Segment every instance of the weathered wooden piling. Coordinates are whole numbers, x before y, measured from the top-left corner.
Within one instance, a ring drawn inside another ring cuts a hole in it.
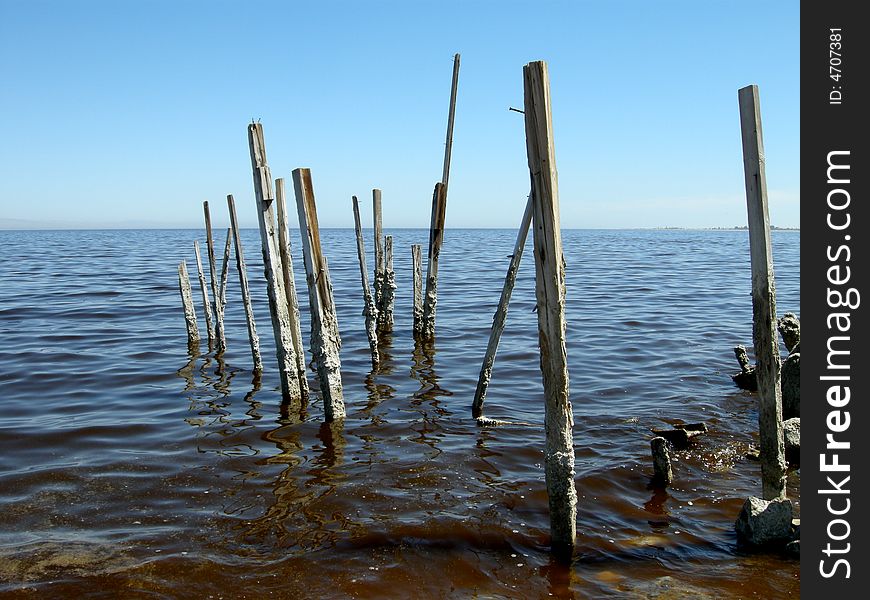
[[[182,300],[189,345],[192,346],[198,344],[199,340],[199,335],[195,311],[193,303],[190,283],[186,263],[185,261],[181,261],[178,266],[179,288]]]
[[[195,239],[194,246],[198,275],[203,301],[204,310],[207,332],[208,342],[210,349],[214,344],[215,336],[212,318],[211,305],[202,264],[200,251],[199,242]]]
[[[444,231],[444,227],[446,212],[446,188],[442,182],[437,182],[434,188],[430,226],[429,246],[424,300],[422,330],[421,335],[425,338],[433,338],[435,331],[435,320],[437,300],[437,287],[439,260]]]
[[[653,460],[654,471],[653,482],[660,485],[668,485],[673,479],[673,474],[669,447],[666,439],[662,437],[654,437],[651,441],[651,453]]]
[[[226,307],[226,290],[228,282],[228,270],[230,259],[230,255],[232,240],[232,234],[231,229],[227,229],[226,238],[221,270],[219,290],[220,296],[220,301],[223,313]]]
[[[422,332],[423,328],[423,298],[422,275],[422,261],[421,246],[418,244],[411,245],[413,269],[413,333],[415,337],[419,336]]]
[[[283,283],[290,320],[291,334],[296,362],[300,391],[303,398],[308,398],[309,392],[304,345],[301,330],[301,321],[292,260],[284,182],[283,178],[275,179],[276,193],[279,249],[281,260]]]
[[[370,349],[373,369],[377,367],[379,363],[378,339],[377,334],[377,321],[378,311],[369,285],[364,242],[359,209],[359,203],[357,197],[353,195],[352,200],[359,267],[360,268],[361,284],[363,289],[365,325]]]
[[[210,213],[208,201],[204,201],[203,206],[207,239],[207,248],[209,264],[211,288],[213,303],[212,310],[214,315],[215,337],[216,344],[215,349],[217,353],[223,353],[226,349],[226,344],[223,321],[223,307],[221,302],[216,265],[214,244],[213,240]]]
[[[568,394],[567,352],[565,342],[565,268],[559,218],[558,180],[555,160],[548,72],[546,62],[538,61],[524,66],[524,108],[528,162],[532,184],[534,253],[536,269],[536,298],[542,371],[545,397],[545,470],[551,521],[552,549],[558,556],[569,557],[573,549],[576,533],[577,495],[574,482],[573,414]]]
[[[460,64],[460,53],[454,55],[454,61],[449,108],[444,160],[442,176],[442,183],[445,189],[445,196],[448,185],[450,165],[452,150],[456,103],[458,87],[458,80]]]
[[[323,399],[325,417],[327,421],[338,420],[345,416],[339,351],[341,346],[331,282],[327,262],[322,252],[312,179],[309,169],[299,168],[292,171],[301,233],[306,279],[308,285],[312,327],[311,344]]]
[[[385,267],[384,256],[384,247],[382,227],[382,193],[380,189],[372,189],[373,226],[374,248],[375,263],[374,268],[374,283],[373,281],[375,303],[378,308],[381,308],[383,290],[382,287],[384,276]],[[379,331],[381,328],[382,316],[379,313],[377,322]]]
[[[762,130],[758,89],[755,84],[738,90],[741,126],[749,233],[752,281],[753,330],[759,398],[759,428],[763,499],[770,500],[785,497],[786,490],[785,483],[786,468],[782,420],[782,405],[780,383],[780,360],[777,331],[775,291]]]
[[[499,303],[493,318],[493,322],[486,352],[480,372],[472,407],[472,416],[477,419],[483,415],[483,404],[491,376],[495,358],[501,335],[504,329],[510,300],[515,283],[532,217],[533,202],[530,194],[527,202],[518,233],[514,249],[504,282]]]
[[[382,304],[378,308],[378,315],[382,315],[382,331],[389,332],[393,331],[394,320],[393,316],[396,285],[395,274],[393,267],[393,236],[385,236],[384,245],[384,270],[382,286]]]
[[[285,399],[300,399],[301,395],[296,358],[292,340],[292,328],[290,324],[289,311],[283,286],[282,267],[275,232],[275,216],[271,174],[267,163],[263,130],[261,123],[251,123],[248,127],[248,133],[258,218],[265,276],[267,287],[272,325],[275,340],[282,394]]]
[[[234,200],[233,195],[228,195],[227,200],[231,223],[231,229],[233,233],[237,270],[239,276],[242,300],[245,309],[246,321],[253,362],[253,371],[257,373],[262,372],[263,366],[260,350],[258,333],[256,329],[247,277],[243,248],[241,242]]]

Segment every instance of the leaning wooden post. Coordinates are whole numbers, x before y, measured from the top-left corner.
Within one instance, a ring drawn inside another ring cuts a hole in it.
[[[193,303],[190,283],[186,263],[185,261],[181,261],[178,266],[179,288],[183,305],[189,347],[198,344],[199,340],[199,335],[195,311]]]
[[[380,310],[382,306],[383,290],[383,285],[385,277],[384,244],[382,226],[382,193],[380,189],[372,189],[373,203],[373,225],[374,247],[375,262],[374,269],[374,283],[373,281],[375,305],[378,309],[377,326],[378,331],[381,331],[384,317]]]
[[[353,195],[352,200],[359,267],[364,300],[364,311],[366,330],[369,343],[373,367],[377,367],[379,363],[377,328],[378,311],[369,285],[365,253],[364,241],[359,210],[359,205],[357,197]]]
[[[345,417],[339,350],[341,346],[331,283],[326,260],[322,253],[313,186],[309,169],[301,168],[292,172],[297,203],[310,305],[312,329],[311,344],[323,399],[325,418],[328,422]]]
[[[483,415],[482,407],[491,376],[493,366],[501,335],[504,329],[510,300],[520,264],[532,216],[532,198],[530,194],[522,219],[514,249],[505,279],[499,303],[494,316],[491,332],[486,352],[480,372],[477,386],[472,406],[472,415],[475,419]]]
[[[209,349],[214,345],[215,334],[212,319],[211,304],[208,292],[202,264],[199,243],[196,239],[194,245],[198,275],[203,301]]]
[[[460,64],[460,53],[454,55],[454,64],[452,80],[448,119],[448,124],[446,137],[445,150],[442,178],[442,183],[445,189],[445,196],[448,185],[450,164],[452,151],[453,135],[455,115],[456,100],[458,87],[458,80]]]
[[[548,70],[545,61],[528,63],[524,68],[524,105],[527,151],[532,187],[534,232],[534,253],[536,269],[536,302],[539,333],[540,359],[545,395],[545,471],[549,502],[553,552],[564,557],[571,556],[576,534],[577,497],[574,480],[573,416],[568,394],[569,387],[565,338],[566,325],[564,309],[565,295],[565,277],[559,215],[558,182],[554,149]]]
[[[271,175],[266,158],[265,145],[262,124],[252,122],[248,127],[249,144],[252,164],[255,195],[263,256],[264,274],[266,279],[272,325],[275,340],[282,394],[287,399],[300,399],[301,395],[295,353],[293,347],[289,313],[283,286],[282,268],[275,236],[274,200]]]
[[[218,285],[218,279],[209,207],[208,201],[204,201],[203,206],[207,239],[207,249],[208,255],[215,327],[216,353],[223,353],[226,349],[226,345],[223,321],[223,307],[221,303],[220,292]]]
[[[390,332],[393,330],[394,321],[393,316],[395,292],[396,288],[395,273],[393,267],[393,236],[385,236],[384,249],[384,266],[382,286],[382,293],[381,304],[378,308],[378,314],[382,322],[381,331]]]
[[[219,292],[220,290],[220,300],[222,308],[222,311],[225,310],[226,304],[226,290],[228,282],[228,270],[230,259],[230,253],[232,241],[232,236],[231,229],[227,229],[225,245],[221,270]]]
[[[418,243],[411,246],[412,253],[413,273],[413,333],[415,337],[419,336],[423,329],[423,305],[422,282],[422,262],[421,247]]]
[[[260,352],[259,337],[256,329],[247,278],[245,261],[240,236],[234,200],[233,195],[228,195],[227,200],[231,223],[231,229],[233,233],[237,268],[240,282],[241,294],[246,316],[246,321],[253,362],[253,372],[258,373],[264,369]]]
[[[279,248],[284,288],[290,321],[292,339],[296,361],[300,390],[303,398],[308,398],[309,392],[304,345],[301,330],[301,322],[292,261],[291,248],[283,178],[275,179]]]
[[[437,182],[433,194],[428,257],[423,313],[422,334],[424,338],[434,338],[435,326],[435,319],[437,299],[437,285],[439,258],[443,238],[446,209],[446,199],[445,188],[442,182]]]
[[[762,132],[758,86],[752,85],[740,89],[738,94],[741,124],[751,261],[753,317],[753,338],[757,364],[756,369],[759,397],[759,420],[762,493],[765,500],[784,498],[786,493],[785,479],[786,469],[782,421],[782,406],[780,382],[780,360],[777,333],[775,291]]]

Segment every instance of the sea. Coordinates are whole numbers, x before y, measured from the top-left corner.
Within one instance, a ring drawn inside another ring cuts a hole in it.
[[[552,560],[544,469],[543,390],[539,358],[533,255],[527,243],[483,411],[502,425],[481,428],[471,416],[472,398],[517,231],[448,228],[440,258],[435,340],[418,343],[412,333],[412,244],[428,245],[428,230],[386,229],[394,239],[396,290],[393,333],[380,338],[381,364],[372,369],[363,314],[363,297],[353,229],[323,229],[341,336],[341,367],[347,418],[326,424],[314,366],[309,363],[310,401],[282,401],[257,229],[241,231],[265,368],[261,376],[254,374],[236,268],[230,264],[225,323],[228,350],[220,356],[208,347],[192,242],[206,243],[202,230],[0,231],[0,596],[14,598],[786,598],[800,595],[799,562],[773,551],[757,553],[738,545],[733,524],[746,497],[761,494],[760,464],[746,456],[758,439],[758,397],[735,386],[730,376],[739,370],[732,348],[741,343],[752,353],[752,311],[748,238],[746,230],[564,230],[567,338],[578,500],[576,549],[569,565]],[[799,231],[773,231],[777,313],[799,312]],[[651,429],[703,422],[709,430],[673,455],[674,482],[666,488],[652,484]],[[202,343],[188,347],[177,274],[181,259],[190,270]],[[299,232],[290,231],[305,345],[311,331]],[[800,468],[790,468],[786,488],[800,515]],[[365,230],[370,281],[374,264],[372,231]],[[218,263],[222,255],[224,231],[216,231]]]

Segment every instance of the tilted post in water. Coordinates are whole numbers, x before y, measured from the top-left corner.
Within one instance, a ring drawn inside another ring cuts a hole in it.
[[[297,366],[299,384],[302,397],[307,399],[309,394],[304,344],[301,331],[301,321],[292,262],[291,247],[289,236],[288,218],[286,209],[285,188],[283,178],[275,179],[277,211],[279,249],[281,260],[283,282],[290,320],[291,334]]]
[[[353,195],[352,200],[357,248],[362,288],[363,288],[365,325],[370,349],[373,369],[377,367],[379,363],[377,328],[377,321],[378,311],[369,284],[366,262],[364,242],[359,209],[359,205],[357,197]]]
[[[454,55],[454,65],[452,78],[447,130],[445,148],[445,152],[442,176],[442,183],[445,189],[445,196],[448,185],[450,164],[452,151],[456,101],[458,86],[458,80],[460,64],[460,53]]]
[[[247,278],[245,261],[240,236],[234,200],[233,195],[228,195],[227,200],[231,223],[231,229],[233,233],[237,268],[240,282],[241,294],[246,316],[246,321],[253,362],[253,371],[257,373],[262,372],[263,366],[259,344],[259,337],[256,329]]]
[[[780,382],[780,360],[777,331],[775,291],[762,130],[758,86],[752,85],[740,89],[738,93],[741,125],[750,246],[752,281],[753,327],[759,402],[760,457],[762,476],[762,495],[765,500],[784,498],[786,494],[785,478],[786,470],[782,418],[782,406]]]
[[[203,206],[207,239],[207,247],[210,273],[211,289],[213,301],[213,308],[215,327],[216,353],[223,353],[226,349],[226,345],[223,321],[223,309],[217,279],[217,274],[214,245],[212,231],[209,207],[208,201],[204,201]]]
[[[281,262],[275,237],[275,216],[271,174],[266,159],[265,145],[262,124],[252,122],[248,127],[249,144],[252,164],[255,195],[260,233],[265,278],[267,282],[267,288],[273,332],[275,340],[282,394],[288,400],[301,400],[301,390],[299,382],[297,363],[292,341],[292,330],[283,282]]]
[[[437,182],[433,194],[426,281],[423,312],[422,333],[423,338],[433,338],[435,331],[435,319],[437,299],[437,285],[439,258],[443,238],[446,209],[446,189],[442,182]]]
[[[327,263],[322,252],[313,186],[309,169],[301,168],[292,172],[297,203],[310,305],[312,330],[311,345],[320,384],[326,421],[339,420],[345,416],[339,351],[341,346],[332,288]]]
[[[483,405],[490,380],[493,366],[501,335],[504,329],[510,300],[515,283],[532,217],[532,199],[531,194],[528,199],[511,259],[504,282],[499,303],[493,318],[492,328],[486,352],[480,372],[472,407],[472,417],[477,418],[483,416]]]
[[[199,343],[199,335],[195,311],[193,303],[190,283],[186,263],[185,261],[181,261],[178,266],[179,288],[182,300],[189,347]]]
[[[378,308],[378,313],[382,318],[382,331],[390,333],[393,329],[394,321],[393,316],[396,285],[395,273],[393,267],[393,236],[385,236],[384,247],[384,275],[382,285],[382,304]]]
[[[220,300],[222,308],[222,312],[226,307],[226,290],[228,282],[228,270],[230,259],[230,254],[232,239],[231,229],[228,228],[227,231],[221,271],[219,292],[220,290]]]
[[[421,334],[423,327],[423,308],[422,275],[422,261],[421,246],[418,244],[411,245],[413,269],[413,333],[416,338]]]
[[[536,269],[536,299],[542,372],[545,397],[545,469],[551,524],[552,547],[555,554],[564,558],[570,557],[574,546],[576,533],[577,495],[574,482],[573,416],[568,394],[569,387],[565,338],[566,325],[564,309],[565,295],[565,276],[559,216],[558,181],[555,158],[548,72],[546,62],[538,61],[524,66],[524,104],[527,150],[532,186],[534,234],[534,253]]]
[[[194,247],[199,280],[203,301],[209,348],[214,345],[215,334],[212,319],[211,304],[208,292],[202,264],[199,243],[196,239],[194,240]]]

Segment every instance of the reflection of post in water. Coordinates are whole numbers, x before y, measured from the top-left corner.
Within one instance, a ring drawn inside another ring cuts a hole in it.
[[[365,410],[369,410],[384,400],[388,400],[394,397],[396,391],[394,387],[385,383],[377,383],[378,376],[392,374],[395,366],[391,352],[393,335],[392,331],[381,331],[378,335],[378,344],[379,362],[366,376],[364,382],[365,387],[368,393],[368,402]]]
[[[421,387],[414,395],[415,400],[412,404],[418,407],[423,400],[429,401],[442,415],[451,414],[447,411],[439,408],[438,396],[453,396],[452,392],[439,387],[439,377],[435,369],[435,357],[437,353],[434,338],[421,338],[416,340],[412,357],[412,364],[410,376],[420,382]]]
[[[549,595],[557,598],[574,599],[576,594],[571,590],[572,576],[574,572],[570,565],[551,557],[547,565],[540,568],[541,574],[546,577],[548,584],[548,590]]]
[[[254,420],[259,420],[263,417],[259,412],[260,403],[254,399],[255,395],[261,390],[262,372],[255,370],[253,373],[251,390],[244,396],[243,401],[247,403],[250,407],[245,413]]]
[[[176,371],[177,375],[185,380],[184,392],[188,392],[192,390],[196,387],[195,376],[195,372],[196,360],[201,356],[199,342],[189,342],[188,347],[188,353],[189,359],[185,365]]]

